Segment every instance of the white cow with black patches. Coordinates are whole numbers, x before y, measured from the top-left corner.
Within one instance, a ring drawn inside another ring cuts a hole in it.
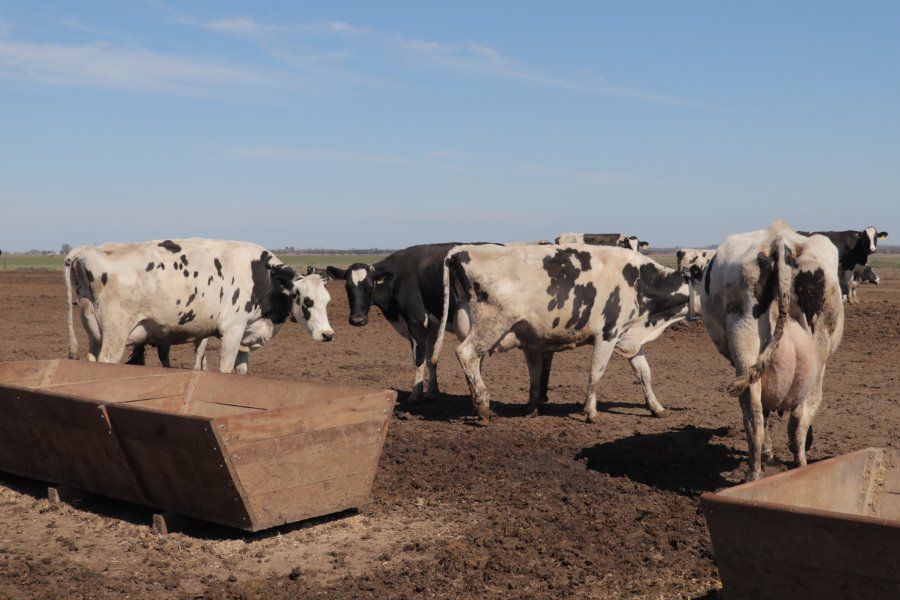
[[[657,416],[665,412],[652,391],[650,370],[642,346],[658,337],[669,325],[684,318],[688,311],[688,286],[683,275],[631,250],[583,245],[511,247],[491,245],[463,245],[452,249],[446,260],[445,303],[454,296],[468,328],[456,352],[467,378],[478,415],[486,422],[490,419],[490,398],[481,375],[481,362],[486,354],[518,347],[525,352],[531,380],[528,411],[534,414],[545,400],[552,353],[587,344],[594,345],[587,393],[584,408],[588,421],[596,421],[597,386],[614,351],[628,358],[641,384],[648,408]]]
[[[805,236],[793,231],[785,222],[777,221],[768,229],[730,236],[719,246],[714,260],[707,266],[702,281],[691,280],[700,297],[701,310],[706,329],[719,352],[731,362],[738,378],[728,390],[739,397],[749,449],[749,480],[761,478],[763,457],[771,458],[773,449],[767,432],[770,411],[789,412],[788,443],[798,465],[806,465],[806,452],[811,442],[811,424],[822,400],[825,364],[841,340],[844,320],[838,271],[838,251],[828,238],[820,235]]]
[[[216,337],[221,338],[220,371],[229,373],[237,366],[238,372],[246,372],[247,351],[261,347],[273,337],[287,319],[304,323],[314,339],[329,342],[334,335],[325,311],[330,298],[321,277],[298,275],[261,246],[248,243],[194,238],[76,248],[66,257],[65,278],[69,303],[69,357],[76,358],[77,349],[72,316],[73,288],[89,340],[88,360],[119,363],[127,346],[148,344],[164,347]]]

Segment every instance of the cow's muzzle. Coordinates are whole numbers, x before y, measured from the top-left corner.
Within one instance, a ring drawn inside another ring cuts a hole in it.
[[[359,327],[364,326],[368,323],[368,318],[366,315],[360,316],[355,316],[351,315],[349,318],[349,323],[353,326]]]

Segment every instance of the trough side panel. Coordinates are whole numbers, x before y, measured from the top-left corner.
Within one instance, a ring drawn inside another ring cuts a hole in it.
[[[133,502],[143,502],[143,495],[110,429],[100,402],[45,393],[37,390],[20,390],[12,417],[1,428],[5,430],[12,428],[20,430],[9,440],[4,439],[2,445],[23,444],[18,447],[8,447],[4,455],[14,454],[24,458],[23,465],[30,463],[29,471],[22,474]],[[27,427],[30,431],[22,433],[22,427]]]
[[[146,491],[148,504],[155,507],[242,529],[252,529],[251,519],[233,479],[209,419],[188,415],[159,412],[139,407],[119,404],[107,406],[113,428],[138,480]]]
[[[873,598],[899,597],[900,589],[900,572],[896,567],[896,560],[900,553],[900,526],[883,520],[881,525],[858,517],[842,518],[819,514],[802,513],[788,507],[781,509],[756,505],[720,501],[708,494],[700,498],[714,546],[715,559],[729,598]]]
[[[368,501],[396,396],[395,392],[387,391],[365,397],[370,405],[357,412],[355,403],[334,414],[336,418],[314,421],[322,428],[278,435],[286,432],[272,429],[272,437],[246,442],[234,442],[234,428],[243,433],[249,429],[237,427],[234,421],[219,433],[226,441],[230,457],[255,515],[268,527],[358,507]],[[283,420],[293,425],[300,423],[289,414]],[[302,409],[289,409],[278,413],[295,413]]]

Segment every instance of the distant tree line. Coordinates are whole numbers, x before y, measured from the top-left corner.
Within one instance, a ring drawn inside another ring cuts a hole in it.
[[[323,248],[298,248],[291,246],[287,246],[282,248],[275,248],[271,251],[277,255],[348,255],[367,254],[378,255],[389,254],[395,251],[395,249],[379,248],[355,248],[345,249]]]

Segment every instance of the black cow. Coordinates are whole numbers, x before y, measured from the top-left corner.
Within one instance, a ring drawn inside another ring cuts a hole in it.
[[[429,380],[428,395],[438,394],[437,367],[437,355],[433,352],[440,333],[440,324],[443,313],[443,266],[446,255],[457,243],[442,243],[414,246],[395,252],[376,264],[355,263],[346,269],[329,266],[326,271],[331,278],[344,280],[350,308],[349,323],[360,328],[368,323],[368,312],[371,306],[377,306],[396,331],[410,340],[415,368],[414,385],[409,400],[417,400],[423,394],[425,362],[428,357]],[[455,328],[456,301],[450,304],[447,329]]]
[[[878,232],[875,227],[870,226],[860,231],[849,230],[845,231],[820,231],[810,232],[800,231],[796,233],[807,236],[816,234],[825,236],[837,247],[839,259],[839,280],[842,294],[846,300],[849,295],[849,283],[853,269],[861,265],[866,265],[869,255],[877,253],[877,241],[888,237],[888,232]],[[851,304],[856,299],[850,298]]]

